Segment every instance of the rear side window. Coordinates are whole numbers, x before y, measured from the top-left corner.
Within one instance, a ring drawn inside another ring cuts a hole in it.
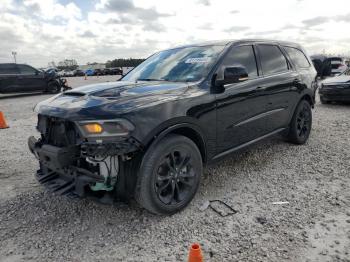
[[[29,66],[23,65],[18,65],[19,70],[20,74],[34,75],[36,72],[37,71],[33,68]]]
[[[265,75],[269,75],[283,72],[288,71],[288,66],[286,58],[284,56],[278,46],[272,45],[258,45],[257,49],[258,48],[261,61],[262,70],[264,74]]]
[[[253,78],[257,77],[258,73],[257,72],[257,68],[255,56],[253,48],[251,45],[246,45],[248,46],[243,46],[233,47],[230,51],[225,58],[223,62],[223,67],[227,67],[242,66],[246,68],[248,75],[249,78]]]
[[[298,49],[290,47],[285,47],[285,49],[288,54],[290,58],[293,62],[298,68],[309,68],[310,66],[310,64],[307,59],[304,53]]]
[[[13,64],[0,64],[0,74],[17,74],[18,72],[16,66]]]

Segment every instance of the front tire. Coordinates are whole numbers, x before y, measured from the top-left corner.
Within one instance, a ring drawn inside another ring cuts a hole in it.
[[[311,106],[309,102],[305,100],[301,100],[303,101],[300,101],[295,111],[292,119],[290,125],[289,132],[287,136],[288,141],[295,144],[305,144],[309,137],[311,131],[312,123],[312,115]]]
[[[61,89],[60,85],[56,82],[49,82],[48,85],[47,92],[51,94],[56,94],[60,92],[61,90]]]
[[[177,212],[186,207],[193,198],[198,188],[203,168],[201,155],[199,150],[193,141],[186,137],[178,135],[169,135],[149,148],[143,158],[139,171],[137,184],[135,192],[135,199],[140,205],[152,213],[164,215],[169,215]]]

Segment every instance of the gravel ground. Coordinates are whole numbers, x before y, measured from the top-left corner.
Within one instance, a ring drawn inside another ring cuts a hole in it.
[[[26,143],[27,137],[36,133],[35,128],[36,118],[31,108],[38,102],[49,97],[48,95],[0,98],[0,110],[4,112],[11,128],[0,130],[0,184],[0,261],[186,261],[188,246],[193,242],[198,242],[202,245],[205,261],[350,261],[350,125],[350,105],[315,105],[312,135],[305,146],[296,146],[283,142],[278,136],[251,147],[244,152],[234,154],[212,166],[206,168],[199,191],[191,204],[183,211],[170,217],[161,217],[152,215],[133,204],[127,205],[118,202],[113,206],[104,206],[88,200],[72,200],[49,194],[36,182],[33,175],[38,166],[37,162],[29,152]],[[233,215],[222,217],[209,208],[201,212],[201,208],[208,200],[221,199],[238,211]],[[91,81],[71,78],[69,83],[74,86]],[[93,81],[108,81],[104,77]],[[272,204],[279,201],[288,201],[283,204]]]

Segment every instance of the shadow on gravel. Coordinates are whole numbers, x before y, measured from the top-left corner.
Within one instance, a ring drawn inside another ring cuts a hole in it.
[[[37,93],[24,93],[14,94],[10,94],[6,95],[0,94],[0,100],[5,99],[19,98],[24,97],[39,96],[48,95],[48,93],[39,92]]]

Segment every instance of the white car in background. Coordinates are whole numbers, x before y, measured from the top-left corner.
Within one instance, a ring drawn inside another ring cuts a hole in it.
[[[330,57],[331,67],[331,71],[332,75],[338,75],[344,72],[348,69],[348,67],[346,63],[346,59],[341,57]]]

